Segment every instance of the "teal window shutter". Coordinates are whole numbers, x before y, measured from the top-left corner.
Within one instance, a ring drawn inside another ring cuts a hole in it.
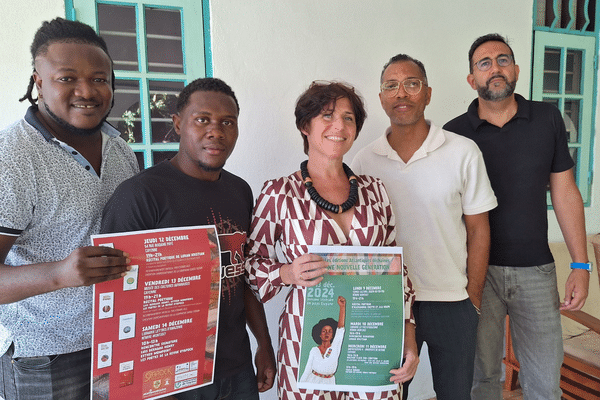
[[[533,26],[534,34],[531,96],[532,100],[542,101],[554,104],[562,113],[567,130],[568,145],[575,164],[575,178],[586,205],[590,205],[592,185],[593,151],[597,81],[597,54],[599,31],[596,21],[597,7],[597,0],[535,0],[534,5],[534,17]],[[548,194],[548,203],[550,206],[550,199]]]
[[[171,157],[177,152],[179,139],[172,126],[171,115],[175,113],[176,97],[186,84],[197,78],[212,75],[212,71],[207,0],[154,0],[150,3],[137,0],[130,1],[92,0],[67,0],[67,17],[89,24],[105,39],[114,62],[115,76],[115,105],[108,118],[109,122],[119,130],[136,154],[141,168],[146,168]]]

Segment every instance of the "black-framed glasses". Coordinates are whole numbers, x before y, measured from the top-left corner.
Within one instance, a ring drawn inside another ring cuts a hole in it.
[[[387,81],[382,83],[380,87],[381,92],[388,97],[395,97],[398,93],[401,85],[403,87],[405,92],[409,95],[417,95],[421,90],[423,86],[427,86],[427,84],[422,80],[414,78],[410,78],[401,82],[395,81]]]
[[[493,59],[487,57],[482,59],[475,63],[477,69],[483,72],[488,71],[492,67],[493,63]],[[502,54],[495,58],[497,64],[501,67],[507,67],[513,63],[513,56],[505,54]]]

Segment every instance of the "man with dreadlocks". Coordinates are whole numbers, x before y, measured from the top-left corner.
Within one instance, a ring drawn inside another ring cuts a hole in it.
[[[43,24],[36,34],[31,49],[34,69],[25,99],[32,103],[25,117],[0,133],[0,398],[10,400],[89,399],[92,284],[121,277],[129,269],[127,253],[105,247],[87,247],[90,235],[98,232],[102,209],[117,185],[138,171],[136,159],[117,131],[104,122],[113,104],[114,81],[111,60],[104,41],[87,25],[59,18]],[[37,100],[32,95],[34,85],[38,93]]]

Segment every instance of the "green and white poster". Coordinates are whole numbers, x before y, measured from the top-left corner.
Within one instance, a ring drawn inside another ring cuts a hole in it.
[[[400,367],[403,351],[404,327],[404,297],[402,267],[402,247],[392,247],[313,246],[309,246],[309,253],[320,255],[328,264],[328,272],[321,283],[306,290],[298,388],[344,391],[378,391],[395,389],[399,386],[390,381],[390,370]]]

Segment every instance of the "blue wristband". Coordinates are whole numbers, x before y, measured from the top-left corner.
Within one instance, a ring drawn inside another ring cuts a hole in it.
[[[573,269],[581,269],[586,270],[589,272],[593,271],[592,270],[592,263],[577,263],[573,262],[570,264],[570,268]]]

